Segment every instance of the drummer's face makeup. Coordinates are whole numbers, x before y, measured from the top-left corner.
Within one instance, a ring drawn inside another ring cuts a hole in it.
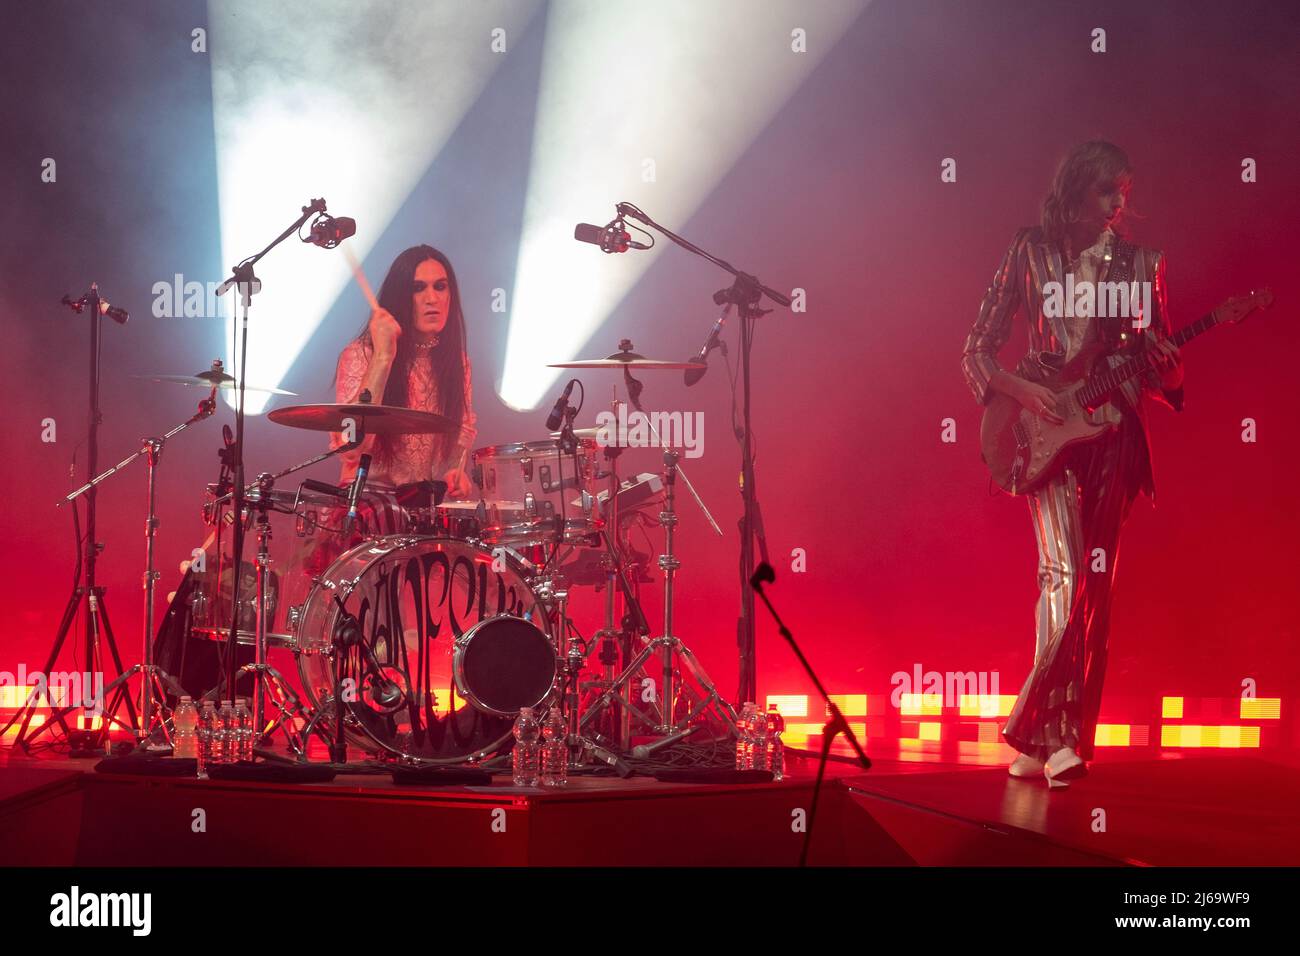
[[[414,274],[412,291],[412,324],[417,333],[438,334],[445,328],[451,305],[451,290],[445,267],[438,260],[430,259],[420,263]]]

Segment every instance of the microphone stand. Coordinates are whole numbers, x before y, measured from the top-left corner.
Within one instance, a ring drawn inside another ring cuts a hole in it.
[[[312,215],[326,211],[325,199],[315,199],[301,209],[301,215],[264,249],[236,265],[231,276],[217,288],[217,295],[224,295],[237,285],[243,314],[236,325],[240,332],[241,342],[236,371],[238,384],[235,414],[236,422],[235,442],[232,448],[234,479],[232,508],[235,520],[232,542],[233,609],[237,611],[239,586],[241,581],[245,532],[244,520],[245,488],[244,440],[245,424],[245,388],[247,371],[248,316],[253,296],[261,290],[261,284],[254,272],[254,266],[270,251],[290,236],[296,234]],[[237,634],[239,619],[238,613],[233,613],[225,650],[224,666],[228,691],[233,698],[237,691],[235,670]],[[257,726],[255,732],[260,738],[265,727]]]
[[[245,497],[256,488],[260,492],[256,506],[259,512],[259,544],[256,597],[255,662],[240,668],[239,674],[253,673],[254,677],[253,713],[254,725],[259,728],[259,743],[269,738],[289,715],[302,716],[301,700],[276,669],[267,662],[267,632],[269,626],[265,619],[265,572],[267,561],[264,542],[271,534],[265,519],[270,506],[267,494],[278,479],[359,447],[364,439],[364,432],[359,432],[357,439],[271,474],[261,474],[256,482],[244,489]],[[307,761],[307,741],[318,719],[312,715],[300,735],[285,724],[285,733],[291,749],[298,753],[302,761]],[[268,681],[274,693],[273,699],[281,715],[269,731],[263,732],[266,728],[265,687]],[[235,497],[235,489],[212,500],[214,511]],[[237,625],[239,604],[237,588],[232,594],[232,612]],[[292,511],[296,514],[303,487],[300,483]],[[271,757],[275,755],[255,748],[256,755]],[[337,729],[339,744],[342,748],[342,726]],[[346,763],[346,757],[331,762]],[[218,516],[216,524],[219,530],[222,522]],[[221,547],[218,538],[218,559]]]
[[[774,582],[776,576],[768,562],[762,562],[749,581],[754,592],[758,594],[777,623],[780,634],[786,639],[805,671],[813,682],[831,716],[823,729],[822,746],[807,825],[800,858],[800,867],[806,866],[820,792],[831,747],[835,736],[842,733],[855,752],[863,769],[870,769],[871,763],[839,708],[831,699],[822,683],[802,652],[789,629],[785,625],[762,588],[763,582]]]
[[[745,273],[657,223],[637,207],[622,201],[616,207],[619,216],[636,220],[657,231],[684,249],[712,263],[733,276],[733,285],[715,295],[713,300],[720,305],[727,302],[735,305],[740,319],[742,385],[742,502],[740,567],[741,593],[741,611],[738,623],[738,642],[740,663],[737,696],[737,706],[757,698],[754,600],[749,586],[754,564],[755,541],[759,527],[751,420],[751,367],[754,321],[768,311],[757,305],[763,296],[787,308],[793,303],[790,297],[765,285],[755,276]]]
[[[86,601],[84,659],[93,684],[101,633],[105,639],[119,677],[123,669],[108,615],[105,588],[96,582],[96,562],[103,545],[96,540],[96,491],[92,486],[87,494],[85,546],[84,556],[79,551],[75,583],[69,598],[52,648],[42,672],[47,682],[82,603]],[[87,480],[93,480],[98,466],[98,433],[103,419],[100,402],[102,334],[101,324],[107,303],[101,298],[97,283],[92,283],[89,291],[76,301],[66,294],[61,302],[79,314],[90,309],[89,400],[89,422],[87,444]],[[27,730],[37,707],[37,696],[31,693],[26,703],[3,728],[2,733],[22,717],[15,745],[30,753],[31,741],[58,725],[72,744],[72,756],[92,756],[97,750],[99,734],[93,729],[70,729],[63,715],[81,706],[54,708],[54,700],[49,700],[52,710],[49,718],[28,737]],[[122,723],[116,715],[117,703],[103,712],[101,730],[107,740],[109,723]],[[125,701],[130,727],[134,730],[138,725],[134,702],[126,695]],[[112,317],[121,325],[127,320],[115,313]]]

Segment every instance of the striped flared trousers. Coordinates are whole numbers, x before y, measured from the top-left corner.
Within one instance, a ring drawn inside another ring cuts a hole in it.
[[[1053,480],[1027,496],[1038,547],[1038,585],[1035,661],[1003,731],[1008,743],[1021,752],[1043,761],[1061,747],[1074,748],[1084,760],[1091,758],[1107,658],[1109,619],[1121,529],[1138,491],[1147,451],[1140,423],[1127,407],[1121,424],[1096,441],[1067,452],[1065,467]]]

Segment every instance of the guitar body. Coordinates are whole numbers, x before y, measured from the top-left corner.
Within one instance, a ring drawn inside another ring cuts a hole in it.
[[[995,484],[1012,495],[1019,495],[1035,490],[1054,476],[1060,468],[1061,456],[1066,449],[1098,438],[1120,422],[1120,412],[1108,403],[1092,413],[1085,409],[1077,394],[1085,383],[1078,381],[1066,386],[1057,387],[1044,383],[1056,393],[1058,410],[1065,422],[1059,425],[1031,413],[1017,401],[1006,395],[997,392],[986,407],[981,424],[981,451]]]
[[[1077,357],[1059,371],[1057,380],[1039,383],[1055,392],[1057,409],[1064,421],[1060,426],[1031,413],[1009,396],[996,392],[986,406],[981,425],[981,452],[996,485],[1014,496],[1033,491],[1055,476],[1061,465],[1062,453],[1073,446],[1094,440],[1121,422],[1121,412],[1107,399],[1126,381],[1152,369],[1151,358],[1145,351],[1130,355],[1116,366],[1099,360],[1095,348]],[[1238,323],[1257,310],[1268,309],[1275,299],[1270,289],[1266,288],[1226,300],[1216,309],[1168,337],[1179,348],[1211,328],[1227,323]]]

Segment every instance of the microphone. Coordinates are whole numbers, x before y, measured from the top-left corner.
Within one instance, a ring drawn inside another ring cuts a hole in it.
[[[124,309],[112,306],[108,301],[100,299],[100,313],[109,317],[119,324],[126,324],[129,319],[129,313]],[[60,302],[79,314],[84,311],[86,304],[86,297],[76,300],[72,300],[69,294],[65,294]]]
[[[732,308],[732,303],[727,303],[714,324],[705,343],[696,356],[692,357],[688,360],[707,364],[707,357],[713,348],[721,346],[720,334]],[[701,380],[706,373],[707,368],[689,369],[684,371],[684,382],[687,387],[693,386]]]
[[[597,245],[606,253],[624,253],[630,248],[641,250],[650,249],[649,245],[631,240],[630,235],[625,229],[622,218],[618,218],[603,227],[581,222],[575,227],[574,238],[579,241]]]
[[[358,501],[363,491],[371,461],[371,454],[361,454],[357,470],[350,490],[348,494],[348,511],[344,529],[345,534],[350,533],[356,518]]]
[[[309,237],[305,241],[323,248],[333,248],[356,233],[356,223],[354,219],[347,217],[336,218],[322,213],[316,221],[312,224]]]
[[[549,433],[559,430],[565,410],[568,406],[568,401],[576,379],[570,379],[563,392],[546,420],[546,428]]]
[[[402,686],[387,677],[372,648],[364,641],[361,624],[357,617],[348,610],[339,596],[335,593],[334,600],[339,609],[339,616],[335,623],[334,636],[338,644],[345,649],[358,647],[368,673],[365,678],[376,707],[382,713],[391,714],[399,708],[404,698]]]
[[[101,302],[101,313],[111,318],[119,324],[126,324],[129,319],[129,314],[126,310],[119,307],[112,306],[107,302]]]

